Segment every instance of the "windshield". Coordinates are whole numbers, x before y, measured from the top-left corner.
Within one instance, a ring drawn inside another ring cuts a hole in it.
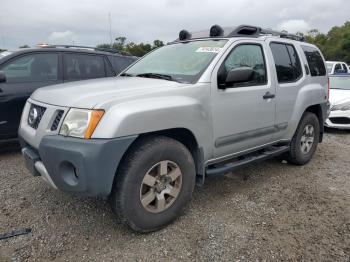
[[[333,67],[333,63],[326,63],[327,69],[329,74],[330,72],[331,74],[331,71]]]
[[[159,76],[166,76],[166,79],[181,82],[194,82],[198,80],[201,75],[220,50],[227,42],[227,40],[207,40],[203,41],[198,41],[182,43],[171,44],[158,49],[143,58],[121,75],[138,76],[160,78]]]
[[[348,76],[331,76],[330,78],[329,76],[330,82],[330,88],[333,89],[337,89],[350,90],[350,77]]]

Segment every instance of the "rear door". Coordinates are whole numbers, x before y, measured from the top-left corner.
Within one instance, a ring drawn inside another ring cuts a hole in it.
[[[274,135],[274,140],[279,140],[285,138],[294,110],[300,88],[305,85],[306,81],[305,73],[308,69],[307,65],[303,64],[300,57],[301,49],[289,42],[278,42],[269,40],[269,45],[274,61],[274,70],[277,77],[276,98],[276,122],[275,120],[276,131]]]
[[[63,58],[63,62],[64,82],[68,82],[75,81],[90,79],[101,78],[106,77],[111,75],[110,68],[107,72],[106,67],[107,65],[105,61],[105,57],[102,55],[98,55],[82,53],[70,52],[65,52]]]
[[[45,52],[38,52],[34,53],[28,53],[11,59],[0,66],[0,70],[4,72],[6,76],[6,82],[0,84],[0,139],[16,138],[19,125],[21,114],[25,103],[29,96],[38,88],[45,86],[61,83],[62,79],[59,65],[60,57],[59,53]]]

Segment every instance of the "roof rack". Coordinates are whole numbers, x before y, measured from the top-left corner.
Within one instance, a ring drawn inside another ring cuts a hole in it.
[[[227,38],[234,37],[258,37],[264,35],[279,36],[277,37],[285,38],[298,41],[305,41],[304,37],[293,34],[289,34],[288,32],[283,31],[281,32],[268,29],[264,29],[260,27],[248,25],[240,25],[236,27],[221,27],[218,25],[213,25],[209,31],[191,32],[191,33],[185,30],[180,31],[179,37],[176,41],[184,41],[192,39],[208,38],[219,37]]]
[[[87,46],[69,45],[58,45],[44,44],[40,44],[42,45],[37,45],[37,47],[44,48],[67,48],[78,49],[82,49],[96,51],[109,52],[107,53],[119,54],[127,56],[131,56],[131,54],[127,52],[122,51],[111,48],[107,48],[91,47]]]

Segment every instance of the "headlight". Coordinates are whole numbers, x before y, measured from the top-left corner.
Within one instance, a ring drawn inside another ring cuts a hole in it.
[[[90,139],[94,131],[102,117],[105,111],[101,110],[91,110],[77,109],[71,108],[67,114],[61,126],[59,133],[61,135],[81,138]]]
[[[350,110],[350,102],[346,102],[346,103],[339,104],[331,107],[331,111],[339,111],[337,110],[345,111]]]

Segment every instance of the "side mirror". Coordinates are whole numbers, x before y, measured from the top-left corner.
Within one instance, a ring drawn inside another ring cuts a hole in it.
[[[226,79],[225,81],[226,85],[231,85],[237,83],[243,83],[252,80],[254,72],[254,70],[249,67],[239,67],[241,68],[237,68],[230,70],[227,74]]]
[[[2,71],[0,71],[0,83],[2,83],[6,82],[6,76],[4,72]]]

